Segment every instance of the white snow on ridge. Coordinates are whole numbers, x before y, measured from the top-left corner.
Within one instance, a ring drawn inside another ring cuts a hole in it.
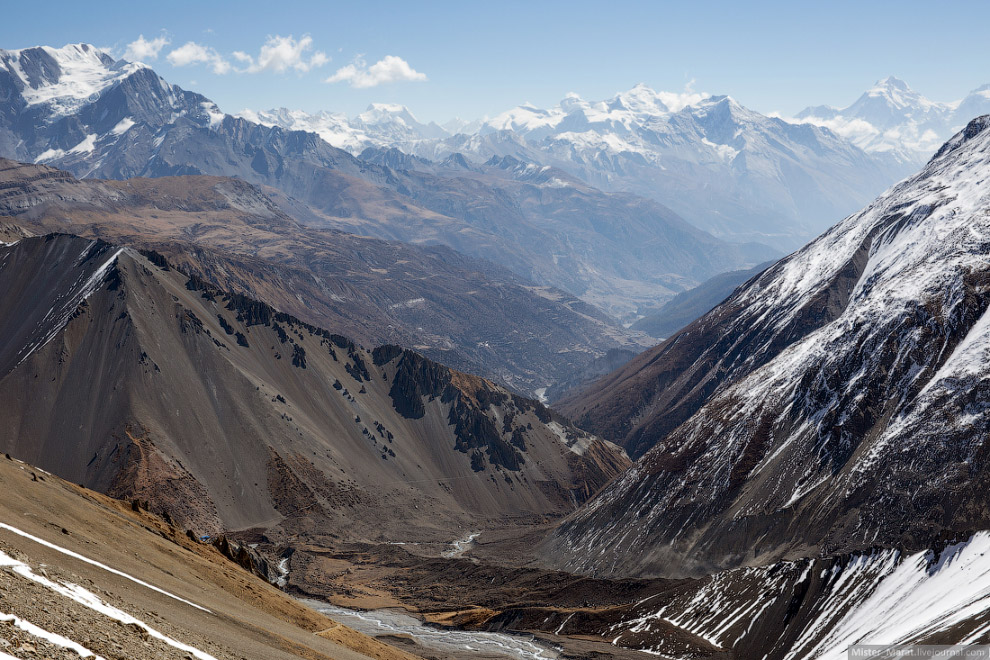
[[[38,639],[42,639],[56,646],[68,649],[73,651],[83,658],[93,657],[97,660],[106,660],[83,646],[61,635],[50,632],[17,616],[0,612],[0,621],[9,623]],[[20,660],[15,657],[0,653],[0,660],[7,658],[13,658],[13,660]],[[6,566],[3,560],[6,556],[0,553],[0,566]]]
[[[887,321],[909,315],[914,307],[929,300],[944,300],[943,314],[950,315],[965,272],[983,270],[990,238],[990,189],[983,183],[990,174],[990,130],[985,130],[957,150],[932,161],[923,171],[892,188],[863,211],[849,218],[775,268],[770,268],[739,302],[757,311],[757,322],[783,329],[805,305],[826,288],[869,236],[873,235],[868,261],[840,317],[788,347],[772,361],[730,388],[730,393],[741,402],[732,419],[742,430],[744,418],[758,410],[766,401],[787,399],[796,387],[795,375],[838,363],[874,328],[887,328]],[[990,316],[984,315],[915,400],[921,404],[893,420],[883,435],[859,461],[855,472],[863,472],[894,444],[904,447],[903,430],[925,418],[925,405],[942,384],[981,374],[990,354]],[[844,388],[853,392],[864,373],[852,374]]]
[[[13,526],[0,522],[0,528],[38,543],[44,546],[93,566],[97,567],[168,597],[191,606],[204,612],[212,614],[210,610],[141,580],[130,575],[50,542],[27,533]]]
[[[58,583],[35,573],[29,565],[13,558],[0,551],[0,567],[8,567],[16,574],[70,599],[94,611],[125,625],[134,625],[143,629],[148,635],[201,660],[216,660],[215,657],[196,648],[178,641],[165,635],[124,611],[110,605],[83,587],[70,583]],[[65,638],[61,638],[65,643],[56,642],[61,646],[74,645],[73,649],[85,657],[93,655],[84,648]]]
[[[990,207],[990,192],[979,175],[980,171],[990,173],[990,130],[966,147],[969,158],[942,157],[917,175],[892,188],[863,211],[852,216],[766,274],[747,291],[741,302],[765,309],[763,317],[782,327],[833,279],[871,234],[875,234],[866,268],[854,288],[847,309],[837,321],[801,341],[805,353],[813,343],[824,348],[858,322],[887,317],[908,306],[947,290],[967,268],[980,268],[985,261],[982,248],[990,242],[990,218],[982,212]],[[898,223],[884,227],[894,219]]]
[[[804,636],[796,641],[787,660],[808,659],[842,660],[846,658],[847,648],[854,644],[892,645],[918,643],[937,633],[949,630],[958,624],[982,617],[985,621],[963,639],[953,640],[957,644],[971,644],[985,636],[990,630],[990,545],[990,532],[978,532],[970,540],[945,549],[935,562],[930,552],[921,552],[906,558],[885,574],[868,596],[852,604],[837,623],[828,621],[829,633],[811,648],[807,648],[810,634],[821,630],[815,621],[808,628]]]
[[[568,538],[569,552],[581,566],[605,567],[622,552],[639,551],[652,539],[647,530],[660,527],[670,508],[696,502],[696,511],[729,492],[730,474],[755,436],[758,419],[773,424],[772,437],[746,478],[760,484],[757,497],[742,496],[724,515],[738,520],[753,515],[775,515],[810,497],[842,499],[862,485],[887,498],[880,479],[910,478],[906,464],[916,459],[966,463],[966,456],[982,446],[987,407],[977,381],[990,379],[990,313],[976,320],[967,317],[981,309],[990,238],[990,120],[960,134],[919,173],[890,189],[865,209],[843,221],[821,237],[763,273],[731,302],[741,310],[724,332],[761,339],[765,343],[747,351],[753,360],[772,355],[776,342],[790,342],[780,353],[718,393],[675,431],[678,446],[699,446],[686,478],[659,487],[631,470],[614,482],[596,502],[622,502],[627,511],[640,510],[643,518],[623,518],[621,523],[591,525]],[[867,544],[885,529],[881,510],[861,516],[855,535]],[[822,312],[827,304],[836,306],[834,319],[806,335],[800,326]],[[982,430],[956,442],[954,433],[966,434],[953,412]],[[866,435],[847,421],[861,414],[877,431]],[[926,488],[950,480],[952,471],[930,475]],[[868,409],[861,401],[881,393],[880,405]],[[578,515],[589,521],[596,515],[594,504]],[[668,530],[678,535],[694,521]],[[836,277],[845,268],[849,279],[837,283]],[[967,405],[966,392],[973,392],[973,405]],[[830,469],[832,459],[843,469]]]
[[[0,50],[0,66],[4,66],[24,83],[23,95],[29,106],[47,104],[52,107],[49,121],[69,115],[82,106],[93,101],[104,90],[137,71],[148,67],[140,63],[132,63],[121,60],[109,66],[102,60],[106,53],[88,44],[71,44],[61,48],[41,47],[42,51],[54,59],[61,71],[56,80],[31,83],[22,65],[22,54],[31,49],[13,50]]]
[[[24,362],[29,356],[52,340],[65,326],[81,302],[85,300],[96,291],[108,271],[125,248],[119,248],[84,282],[80,280],[76,282],[77,287],[73,294],[63,299],[60,305],[51,308],[46,315],[38,324],[38,329],[46,333],[39,340],[22,350],[26,351],[19,361],[18,365]],[[91,241],[80,255],[79,260],[85,257],[96,241]]]

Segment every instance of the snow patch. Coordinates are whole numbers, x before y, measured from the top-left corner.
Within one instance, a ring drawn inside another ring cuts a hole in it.
[[[143,629],[148,635],[180,650],[191,654],[200,660],[217,660],[213,656],[169,637],[152,628],[142,621],[123,611],[105,602],[87,589],[72,583],[58,583],[36,573],[25,563],[15,559],[0,551],[0,566],[10,568],[14,573],[49,589],[107,617],[126,625],[135,625]]]
[[[427,302],[425,298],[421,297],[411,299],[401,302],[388,305],[388,309],[413,308],[418,306],[423,305]]]
[[[99,660],[106,660],[76,642],[58,634],[47,631],[17,616],[0,612],[0,620],[11,624],[34,637],[44,640],[54,645],[71,650],[84,658],[93,657]],[[6,556],[0,551],[0,566],[5,566],[3,560]],[[7,658],[19,659],[5,654],[0,654],[0,660]]]
[[[175,600],[191,606],[204,612],[212,614],[208,609],[127,574],[119,570],[110,567],[72,551],[25,532],[8,524],[0,522],[0,529],[6,530],[22,537],[33,541],[55,551],[106,571]]]
[[[461,557],[468,549],[474,545],[474,540],[480,536],[480,532],[472,532],[463,538],[452,542],[451,544],[451,548],[441,553],[441,556],[445,558],[454,558]]]
[[[136,124],[132,117],[125,117],[111,129],[110,133],[115,136],[119,136],[127,132],[132,127]]]

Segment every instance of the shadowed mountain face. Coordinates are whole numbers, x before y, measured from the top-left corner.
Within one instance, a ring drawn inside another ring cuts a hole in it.
[[[223,289],[246,293],[313,323],[332,328],[369,344],[392,343],[411,346],[450,365],[500,380],[525,393],[547,387],[584,368],[613,348],[639,350],[646,341],[627,331],[598,310],[561,291],[531,284],[492,263],[468,258],[443,247],[420,247],[305,227],[283,213],[259,188],[234,179],[198,176],[120,181],[75,180],[70,174],[49,168],[0,160],[0,212],[37,232],[66,231],[142,248],[152,248]]]
[[[0,330],[0,396],[4,409],[2,449],[71,480],[120,497],[142,499],[183,526],[210,534],[226,529],[261,528],[273,539],[292,532],[312,538],[423,541],[447,539],[453,529],[523,523],[569,512],[629,464],[621,450],[579,430],[541,406],[476,377],[451,370],[404,349],[387,346],[372,351],[243,296],[222,293],[201,280],[183,275],[154,252],[146,258],[129,249],[66,235],[46,235],[0,247]]]
[[[210,100],[167,83],[146,66],[113,60],[97,49],[81,45],[55,49],[40,48],[1,52],[0,96],[8,99],[0,116],[0,156],[58,166],[78,176],[118,179],[200,174],[234,177],[281,191],[280,203],[304,223],[405,242],[446,245],[471,256],[486,258],[529,280],[560,288],[617,316],[629,316],[656,307],[673,294],[726,269],[750,266],[776,254],[764,245],[733,245],[694,228],[661,204],[636,197],[603,193],[560,172],[516,162],[512,167],[446,168],[444,172],[412,171],[357,158],[324,142],[317,134],[264,126],[221,113]],[[85,96],[71,83],[85,73]]]
[[[643,455],[635,466],[557,530],[546,556],[560,557],[558,564],[585,571],[645,574],[687,574],[818,553],[861,551],[877,545],[913,551],[990,525],[987,447],[990,272],[985,261],[990,244],[990,199],[985,182],[990,169],[990,116],[974,120],[943,147],[920,173],[907,179],[803,249],[765,271],[706,316],[562,406],[565,412]]]

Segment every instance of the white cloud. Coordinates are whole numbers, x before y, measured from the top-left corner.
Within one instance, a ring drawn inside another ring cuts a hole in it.
[[[704,92],[698,92],[694,91],[695,80],[692,79],[685,84],[684,92],[658,92],[657,95],[667,108],[672,112],[677,112],[686,107],[696,105],[711,95]]]
[[[231,64],[214,49],[194,42],[189,41],[169,53],[165,58],[173,65],[179,67],[197,64],[208,64],[214,73],[221,75],[228,73],[232,68]]]
[[[276,36],[267,38],[256,57],[242,51],[235,51],[229,56],[242,66],[236,69],[232,63],[213,48],[191,41],[171,51],[167,56],[167,60],[175,66],[187,66],[199,64],[205,64],[211,67],[215,74],[225,74],[233,70],[239,73],[255,73],[266,72],[283,73],[292,70],[303,73],[326,64],[331,60],[323,51],[315,51],[307,57],[308,52],[312,50],[313,40],[308,34],[297,40],[290,35],[286,37]]]
[[[413,69],[405,60],[397,56],[389,55],[369,67],[363,59],[359,58],[352,63],[339,69],[325,81],[329,83],[348,82],[353,88],[369,88],[382,84],[406,81],[424,81],[428,79],[426,75]]]
[[[838,135],[857,143],[870,140],[880,135],[881,131],[865,120],[857,118],[848,118],[840,116],[829,119],[809,116],[801,119],[782,118],[793,123],[807,123],[828,128]]]
[[[128,44],[124,53],[123,58],[132,62],[156,60],[161,50],[170,43],[170,39],[164,34],[156,38],[150,40],[146,40],[141,33],[138,39]]]
[[[270,36],[262,46],[256,59],[239,50],[232,55],[240,62],[247,65],[241,72],[254,73],[269,71],[282,74],[290,69],[303,73],[326,64],[331,60],[323,51],[316,51],[307,59],[304,54],[312,48],[313,40],[308,34],[296,41],[291,35],[287,37]]]

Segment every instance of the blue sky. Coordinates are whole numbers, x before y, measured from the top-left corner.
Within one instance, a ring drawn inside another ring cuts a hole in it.
[[[169,81],[207,95],[228,112],[284,106],[312,111],[324,109],[355,114],[374,101],[406,104],[421,120],[471,119],[499,112],[526,101],[545,107],[572,91],[587,99],[604,99],[641,81],[659,90],[679,91],[692,81],[695,90],[730,95],[753,109],[790,115],[810,104],[847,105],[876,80],[894,74],[933,100],[953,100],[990,79],[989,3],[985,2],[628,2],[619,1],[575,2],[283,2],[82,2],[6,3],[0,28],[0,49],[83,41],[110,48],[118,56],[141,34],[148,40],[164,36],[168,42],[149,63]],[[308,37],[297,65],[262,56],[261,47],[275,37],[297,48]],[[186,49],[170,60],[167,55],[191,41],[198,47]],[[235,50],[251,57],[237,59]]]

